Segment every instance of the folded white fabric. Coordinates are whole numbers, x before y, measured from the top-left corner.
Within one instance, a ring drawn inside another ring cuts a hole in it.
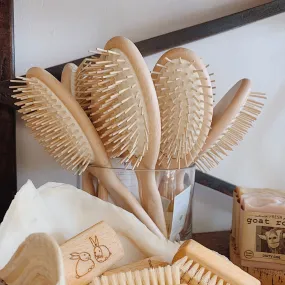
[[[0,268],[4,267],[18,247],[30,233],[42,232],[47,233],[55,238],[60,245],[67,240],[93,225],[103,220],[111,226],[117,232],[124,247],[125,255],[122,260],[115,264],[114,267],[124,265],[151,256],[164,256],[166,260],[170,261],[178,249],[179,244],[170,242],[165,239],[160,239],[150,231],[132,214],[112,204],[105,202],[82,191],[70,185],[55,183],[48,183],[36,189],[31,181],[28,181],[16,195],[8,210],[0,227]]]

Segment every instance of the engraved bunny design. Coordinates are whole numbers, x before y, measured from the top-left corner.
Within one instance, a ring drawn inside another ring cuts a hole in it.
[[[95,264],[93,260],[92,261],[91,256],[89,253],[85,252],[77,253],[78,252],[74,252],[70,254],[70,259],[73,260],[78,260],[75,268],[76,275],[75,275],[77,279],[84,276],[94,269],[95,268]]]
[[[104,262],[110,257],[111,253],[109,249],[104,245],[99,245],[99,241],[97,237],[96,235],[94,241],[90,236],[89,239],[94,248],[94,256],[97,262],[102,263]]]

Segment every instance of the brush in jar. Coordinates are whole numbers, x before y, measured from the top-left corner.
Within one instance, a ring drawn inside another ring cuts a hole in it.
[[[217,166],[222,159],[237,145],[242,141],[260,114],[264,105],[263,101],[267,98],[264,93],[251,91],[251,81],[248,79],[241,79],[235,84],[217,104],[214,108],[213,119],[210,132],[201,152],[196,162],[196,164],[201,170],[206,171]]]
[[[213,112],[213,89],[211,80],[206,66],[198,56],[191,50],[184,48],[174,48],[162,55],[156,64],[152,72],[152,77],[155,87],[158,99],[161,117],[161,124],[162,134],[158,164],[159,168],[175,169],[187,167],[193,163],[203,146],[210,130]]]
[[[136,171],[139,187],[141,202],[143,207],[164,234],[166,235],[166,228],[164,215],[160,196],[156,184],[154,171],[159,151],[161,132],[159,107],[155,91],[148,68],[142,56],[134,44],[128,39],[121,37],[115,37],[107,42],[104,49],[98,49],[100,57],[92,57],[84,61],[79,68],[77,75],[75,93],[78,93],[77,98],[89,102],[90,117],[111,159],[121,157],[121,163],[132,166]]]
[[[157,165],[158,169],[178,169],[188,167],[193,163],[201,150],[205,142],[210,129],[213,111],[213,93],[212,80],[206,66],[197,54],[190,50],[185,48],[175,48],[168,51],[161,56],[157,62],[152,72],[152,76],[158,99],[161,117],[161,124],[162,134],[159,157]],[[175,179],[175,190],[170,187],[160,189],[161,195],[173,201],[174,195],[179,193],[184,190],[184,177],[185,171],[182,169],[177,172]],[[166,185],[172,185],[170,182]]]
[[[198,285],[196,284],[205,285],[260,285],[260,281],[256,279],[232,263],[225,257],[212,251],[193,240],[190,240],[183,243],[173,259],[173,264],[180,268],[181,278],[180,284]]]
[[[167,265],[169,266],[163,267],[153,268],[134,271],[123,272],[111,275],[99,277],[94,278],[92,285],[113,285],[117,284],[124,285],[139,285],[143,284],[154,285],[176,285],[180,284],[180,272],[178,266],[173,266]]]
[[[75,89],[76,81],[76,75],[78,70],[78,66],[72,63],[69,63],[64,66],[63,72],[62,70],[61,81],[62,83],[71,94],[75,97],[77,101],[84,110],[88,107],[86,103],[86,101],[76,97]],[[93,180],[93,177],[87,168],[82,174],[82,189],[86,192],[96,197],[96,193]],[[101,200],[107,201],[108,199],[108,193],[106,190],[98,180],[97,195]]]
[[[121,182],[111,168],[111,165],[103,144],[90,120],[78,103],[75,99],[58,80],[46,71],[40,68],[34,67],[27,72],[26,77],[11,81],[21,84],[16,86],[11,86],[16,93],[13,97],[19,100],[15,104],[20,107],[19,112],[37,140],[53,158],[60,163],[63,168],[74,171],[80,174],[84,172],[89,164],[97,167],[88,167],[91,174],[98,178],[104,187],[110,193],[116,204],[128,210],[134,214],[152,231],[159,236],[163,236],[160,231],[135,198]]]

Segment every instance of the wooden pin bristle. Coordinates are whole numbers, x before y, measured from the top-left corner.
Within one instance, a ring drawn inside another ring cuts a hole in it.
[[[180,168],[183,163],[187,165],[191,164],[191,159],[197,156],[200,149],[207,134],[208,126],[208,122],[202,124],[202,120],[192,118],[193,114],[198,118],[203,117],[206,111],[204,110],[212,109],[212,96],[205,96],[202,92],[206,87],[210,89],[212,88],[204,83],[211,84],[208,78],[205,67],[201,68],[203,66],[196,67],[196,60],[191,59],[187,60],[181,57],[174,58],[175,57],[162,56],[152,73],[152,77],[155,82],[155,86],[160,107],[161,120],[162,126],[162,136],[160,152],[158,164],[168,168]],[[202,125],[206,134],[205,136],[200,133]],[[209,120],[211,120],[211,112],[209,112]],[[175,164],[171,164],[175,161]]]
[[[93,159],[93,151],[80,127],[71,114],[67,111],[60,100],[46,85],[36,78],[20,78],[22,80],[17,83],[23,83],[15,91],[20,93],[14,95],[13,97],[21,101],[14,103],[22,108],[18,111],[24,114],[23,118],[34,135],[53,157],[57,159],[61,165],[68,169],[72,169],[77,173],[82,173]],[[25,94],[29,94],[28,99]]]
[[[137,80],[134,76],[128,59],[124,54],[117,51],[102,49],[96,49],[101,53],[100,57],[95,60],[86,60],[81,64],[76,81],[76,93],[78,97],[87,99],[92,102],[85,109],[91,109],[90,114],[90,118],[97,130],[99,136],[107,142],[105,145],[106,150],[111,157],[122,157],[122,162],[134,161],[135,166],[139,165],[141,159],[137,159],[144,153],[144,141],[147,145],[148,139],[147,135],[148,123],[145,117],[145,106],[141,97],[140,88],[137,84]],[[87,78],[92,84],[86,85]],[[138,134],[138,137],[133,136],[134,132]],[[117,140],[112,139],[118,136]],[[84,76],[79,76],[79,74],[84,74]],[[122,138],[122,132],[125,132]],[[139,127],[140,131],[136,131]]]

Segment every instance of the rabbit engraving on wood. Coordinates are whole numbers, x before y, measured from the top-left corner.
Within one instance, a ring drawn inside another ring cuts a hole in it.
[[[93,246],[94,250],[94,256],[97,262],[101,263],[106,261],[111,255],[111,253],[109,249],[104,245],[100,245],[99,242],[98,238],[99,237],[95,236],[94,241],[90,236],[89,239],[90,241]]]
[[[93,260],[91,259],[91,255],[87,252],[82,252],[80,253],[74,252],[70,254],[70,259],[73,260],[77,260],[76,267],[75,266],[76,278],[78,279],[84,276],[90,272],[95,268],[95,264]]]

